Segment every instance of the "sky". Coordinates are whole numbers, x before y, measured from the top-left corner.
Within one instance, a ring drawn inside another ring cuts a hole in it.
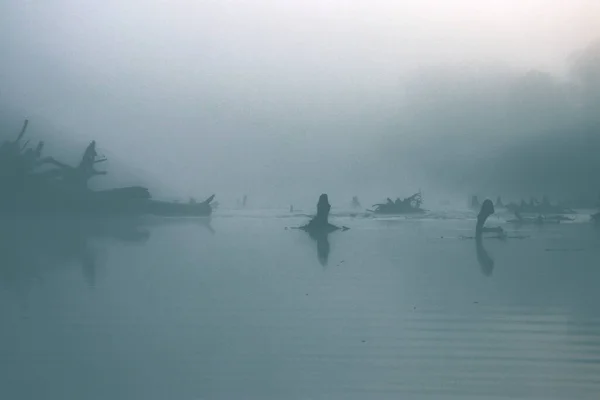
[[[386,151],[390,137],[417,145],[428,132],[403,129],[404,87],[416,70],[429,66],[479,62],[505,66],[512,71],[543,70],[557,77],[566,77],[568,57],[600,35],[600,2],[591,0],[367,1],[272,0],[138,1],[25,0],[0,2],[0,104],[10,113],[7,123],[18,128],[26,115],[39,125],[82,144],[94,138],[105,153],[155,182],[155,193],[202,197],[214,193],[231,203],[245,193],[262,204],[279,205],[318,197],[321,192],[331,192],[344,198],[363,193],[378,196],[407,195],[427,183]],[[417,158],[436,157],[430,154],[412,153]]]

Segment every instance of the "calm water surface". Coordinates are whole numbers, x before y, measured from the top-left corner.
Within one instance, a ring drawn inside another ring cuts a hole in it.
[[[301,224],[306,218],[259,212],[215,217],[210,221],[150,222],[105,221],[101,223],[33,221],[3,227],[0,266],[0,399],[465,399],[600,399],[600,232],[589,224],[577,223],[519,229],[507,240],[487,239],[479,246],[472,237],[473,220],[440,218],[404,219],[331,218],[352,229],[315,240],[302,232],[283,228]]]

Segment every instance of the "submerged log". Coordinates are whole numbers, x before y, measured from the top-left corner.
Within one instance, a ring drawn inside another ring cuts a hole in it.
[[[160,216],[208,216],[212,214],[212,208],[211,203],[215,196],[214,194],[204,201],[199,203],[180,203],[155,200],[148,200],[143,204],[141,206],[145,214]]]
[[[113,189],[98,191],[93,192],[96,197],[104,197],[108,199],[121,200],[146,199],[150,199],[151,197],[149,190],[147,188],[139,186],[133,186],[131,187],[117,188]]]

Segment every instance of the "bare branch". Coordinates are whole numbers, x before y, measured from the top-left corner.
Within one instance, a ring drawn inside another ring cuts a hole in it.
[[[28,125],[28,120],[27,118],[24,122],[24,124],[21,131],[18,136],[14,143],[18,143],[21,140],[25,133]]]
[[[30,141],[31,140],[27,140],[23,145],[20,150],[22,153],[25,150]]]

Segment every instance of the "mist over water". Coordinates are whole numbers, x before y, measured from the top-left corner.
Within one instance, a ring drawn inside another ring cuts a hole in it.
[[[32,188],[0,184],[0,375],[0,399],[164,399],[445,398],[594,399],[599,392],[600,340],[597,282],[600,232],[590,219],[600,193],[600,3],[590,0],[418,1],[159,1],[113,0],[98,2],[28,0],[0,3],[0,141],[16,139],[25,119],[30,120],[24,141],[45,141],[44,154],[75,167],[93,139],[106,175],[89,179],[89,189],[102,190],[142,185],[157,199],[178,201],[162,206],[187,207],[190,196],[201,201],[216,193],[211,217],[161,217],[141,215],[88,215],[61,207],[62,213],[2,209]],[[548,195],[552,206],[573,209],[554,213],[533,202],[523,217],[498,205],[485,224],[503,227],[502,235],[475,235],[478,207],[467,207],[470,195],[517,202]],[[380,205],[401,209],[400,199],[421,192],[424,210],[397,216],[373,213]],[[320,194],[327,192],[331,210],[326,231],[308,229]]]
[[[583,174],[596,165],[592,150],[582,158],[580,147],[591,148],[581,137],[598,126],[591,119],[598,101],[588,98],[589,118],[579,115],[585,93],[597,93],[598,76],[575,70],[575,53],[588,50],[589,69],[595,70],[597,50],[588,47],[600,34],[596,23],[600,10],[595,1],[510,1],[504,2],[432,1],[397,4],[390,2],[283,2],[267,1],[187,2],[106,2],[94,5],[62,0],[50,3],[32,1],[2,4],[0,50],[3,56],[0,90],[3,108],[10,107],[13,124],[26,116],[43,121],[43,126],[83,140],[93,139],[131,167],[145,171],[169,191],[184,196],[217,192],[229,197],[248,193],[285,204],[312,189],[311,198],[326,189],[347,196],[362,190],[384,195],[391,184],[409,193],[420,187],[472,190],[488,189],[488,174],[496,174],[497,190],[533,193],[561,185],[544,182],[536,171],[526,171],[532,156],[549,154],[533,164],[556,165],[561,184],[573,183],[572,175],[559,176],[564,167],[556,158],[577,159],[580,165],[572,174]],[[515,174],[524,177],[522,183],[509,183]],[[582,190],[589,175],[574,189]],[[566,143],[553,137],[574,137]]]

